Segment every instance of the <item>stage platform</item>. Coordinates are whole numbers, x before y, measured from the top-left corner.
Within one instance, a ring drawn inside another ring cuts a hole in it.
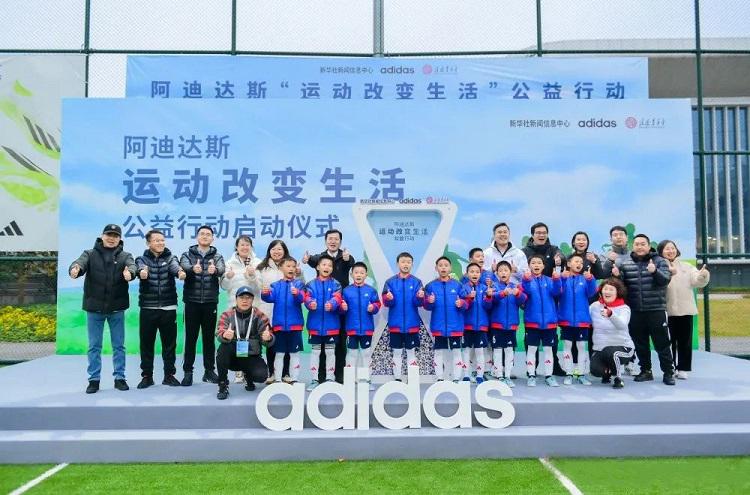
[[[506,429],[492,430],[475,424],[474,428],[442,430],[431,426],[423,415],[421,429],[393,431],[380,427],[372,415],[368,431],[325,431],[315,428],[306,418],[304,431],[272,432],[259,425],[254,408],[258,391],[246,392],[242,386],[232,384],[228,401],[216,400],[217,386],[198,382],[192,388],[160,386],[161,374],[156,375],[157,386],[138,391],[139,372],[137,356],[128,357],[130,391],[122,392],[112,389],[110,356],[104,356],[102,391],[86,396],[86,356],[52,356],[0,369],[0,463],[105,462],[178,462],[182,461],[435,458],[508,458],[512,457],[750,455],[750,361],[697,351],[690,379],[670,388],[662,384],[658,373],[655,382],[635,383],[627,376],[625,389],[616,390],[595,380],[594,385],[551,388],[541,383],[535,388],[526,387],[524,379],[519,379],[510,399],[516,410],[515,423]],[[457,409],[453,396],[440,395],[437,409],[447,416]],[[405,398],[395,394],[385,407],[394,417],[405,410]],[[334,397],[324,396],[320,410],[330,417],[342,408]],[[286,415],[290,407],[280,399],[271,402],[271,412],[276,416]],[[522,355],[517,356],[517,376],[524,376]],[[200,378],[203,369],[196,369],[195,377]],[[422,392],[430,385],[424,382]]]

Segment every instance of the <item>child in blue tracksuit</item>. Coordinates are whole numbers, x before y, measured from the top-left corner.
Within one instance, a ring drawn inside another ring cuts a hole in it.
[[[431,311],[430,330],[434,338],[434,363],[437,380],[441,382],[444,378],[445,368],[444,360],[446,356],[453,361],[453,381],[457,382],[462,379],[464,367],[461,350],[464,322],[462,312],[466,310],[468,303],[465,299],[466,295],[464,287],[459,281],[451,278],[452,266],[451,262],[447,257],[443,256],[436,260],[436,270],[438,274],[438,278],[428,283],[425,289],[425,297],[424,308]]]
[[[346,367],[356,367],[359,356],[361,355],[363,367],[370,369],[372,351],[371,346],[374,329],[374,322],[373,315],[377,314],[381,306],[377,291],[365,282],[367,275],[367,265],[362,262],[356,262],[351,269],[353,283],[342,290],[342,302],[340,306],[340,312],[346,313],[345,328],[347,335],[347,346]]]
[[[486,379],[490,379],[489,369],[485,355],[485,350],[488,346],[489,313],[492,303],[491,296],[488,300],[485,295],[494,285],[490,280],[490,288],[479,278],[482,274],[481,265],[472,262],[467,266],[466,277],[468,281],[464,285],[464,290],[467,295],[468,308],[464,313],[464,337],[463,362],[471,365],[470,356],[470,351],[474,352],[472,375],[476,377],[476,381],[479,385]],[[463,376],[465,381],[471,380],[469,376]]]
[[[388,279],[383,286],[382,295],[383,304],[389,309],[387,325],[390,339],[390,346],[393,351],[393,374],[395,379],[401,381],[403,377],[403,350],[406,349],[406,360],[407,366],[418,365],[415,352],[420,344],[419,334],[421,323],[418,307],[422,307],[424,299],[424,290],[421,281],[410,273],[414,262],[411,253],[403,252],[397,256],[397,262],[399,273]]]
[[[304,321],[301,308],[304,298],[304,284],[299,280],[295,278],[297,263],[295,259],[288,257],[281,260],[280,267],[284,278],[262,288],[261,299],[266,302],[274,303],[272,318],[272,328],[274,333],[276,354],[274,361],[275,381],[280,382],[283,369],[283,362],[285,354],[290,354],[290,363],[289,367],[290,377],[289,383],[295,383],[299,377],[300,365],[299,352],[303,351],[302,332]]]
[[[309,342],[312,346],[310,361],[311,381],[308,387],[308,391],[312,390],[319,384],[318,375],[322,345],[325,344],[325,356],[326,360],[325,381],[334,381],[335,369],[335,348],[339,338],[340,317],[338,311],[342,300],[341,295],[341,285],[337,280],[331,277],[333,271],[334,259],[326,253],[319,256],[316,268],[319,275],[305,286],[304,303],[308,310],[307,325],[309,336]]]
[[[584,258],[579,254],[573,254],[567,258],[567,270],[562,273],[562,294],[559,300],[558,309],[558,323],[561,328],[561,337],[563,341],[563,361],[562,366],[566,373],[563,383],[570,386],[575,382],[585,385],[591,385],[591,381],[586,376],[586,371],[588,360],[588,354],[585,349],[592,323],[588,308],[590,299],[596,294],[597,288],[596,280],[591,273],[591,267],[583,274]],[[574,367],[572,356],[572,347],[575,342],[578,353],[578,366]]]
[[[468,252],[469,263],[476,263],[480,268],[479,282],[484,284],[488,288],[493,286],[498,281],[492,271],[483,269],[485,256],[482,248],[474,247]],[[470,377],[464,377],[464,380],[469,380],[474,381],[478,374],[475,368],[478,362],[475,348],[466,342],[474,342],[473,335],[474,330],[465,329],[464,338],[464,354],[463,359],[471,371]],[[482,376],[483,379],[488,379],[489,375],[488,371],[492,365],[491,356],[486,356],[487,360],[481,364],[483,372],[487,373],[487,377]],[[461,279],[461,283],[465,284],[469,283],[469,278],[466,273]]]
[[[516,332],[520,323],[519,310],[527,301],[527,297],[520,284],[513,282],[511,264],[506,261],[500,261],[496,267],[496,275],[498,282],[496,290],[488,291],[485,297],[491,299],[490,322],[490,338],[493,351],[493,376],[499,379],[511,387],[516,386],[511,378],[514,362],[515,349],[517,345]]]
[[[522,287],[528,298],[525,306],[524,317],[526,333],[526,342],[528,346],[526,362],[528,378],[527,386],[536,386],[536,361],[535,354],[538,346],[542,346],[544,353],[544,364],[545,382],[552,387],[560,386],[553,375],[553,348],[557,327],[557,312],[555,298],[560,296],[562,292],[562,286],[559,273],[555,271],[551,277],[544,275],[544,258],[539,255],[534,255],[529,258],[529,269],[524,275],[522,281]]]

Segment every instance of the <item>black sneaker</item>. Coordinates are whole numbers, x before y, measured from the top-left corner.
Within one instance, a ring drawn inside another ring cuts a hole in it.
[[[181,384],[175,377],[174,375],[166,375],[163,380],[161,384],[175,387],[173,386],[180,386]]]
[[[140,382],[137,386],[137,389],[144,389],[154,385],[153,377],[151,376],[144,376]]]
[[[604,384],[609,384],[611,381],[611,373],[608,371],[607,371],[603,373],[601,383]]]
[[[214,371],[212,370],[207,370],[209,371],[205,371],[204,376],[203,374],[202,381],[204,382],[211,383],[215,384],[218,383],[218,377]]]
[[[248,391],[253,391],[257,388],[256,387],[255,383],[251,380],[245,384],[245,390]]]
[[[181,382],[181,386],[192,386],[193,382],[193,373],[191,372],[185,372],[183,378]]]
[[[219,387],[219,391],[217,394],[217,399],[219,400],[223,400],[227,399],[229,394],[228,387],[228,383],[224,382],[226,383],[221,383]]]
[[[669,385],[673,386],[676,384],[674,376],[672,373],[665,373],[663,376],[663,382],[665,385]]]
[[[619,377],[615,377],[614,380],[613,388],[619,389],[624,387],[624,381]]]
[[[90,380],[86,389],[86,394],[92,394],[98,392],[100,385],[100,381],[98,380]]]
[[[114,388],[120,391],[125,391],[129,390],[129,386],[127,384],[125,379],[115,379],[114,382]]]
[[[637,382],[653,381],[654,379],[652,372],[649,370],[642,370],[641,373],[635,376],[634,381]]]

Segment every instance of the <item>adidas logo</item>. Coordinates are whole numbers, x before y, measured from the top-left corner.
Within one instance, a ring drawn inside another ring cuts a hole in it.
[[[15,220],[14,220],[2,230],[0,230],[0,236],[22,236],[24,235],[20,228]]]

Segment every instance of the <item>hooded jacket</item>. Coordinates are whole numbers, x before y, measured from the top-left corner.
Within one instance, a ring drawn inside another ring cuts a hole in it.
[[[136,268],[132,255],[124,251],[122,239],[115,248],[105,248],[101,239],[97,237],[94,247],[85,251],[70,265],[69,270],[76,264],[80,267],[79,277],[85,275],[82,306],[84,311],[107,313],[126,310],[129,306],[128,281],[124,279],[123,272],[126,267],[134,280]]]

